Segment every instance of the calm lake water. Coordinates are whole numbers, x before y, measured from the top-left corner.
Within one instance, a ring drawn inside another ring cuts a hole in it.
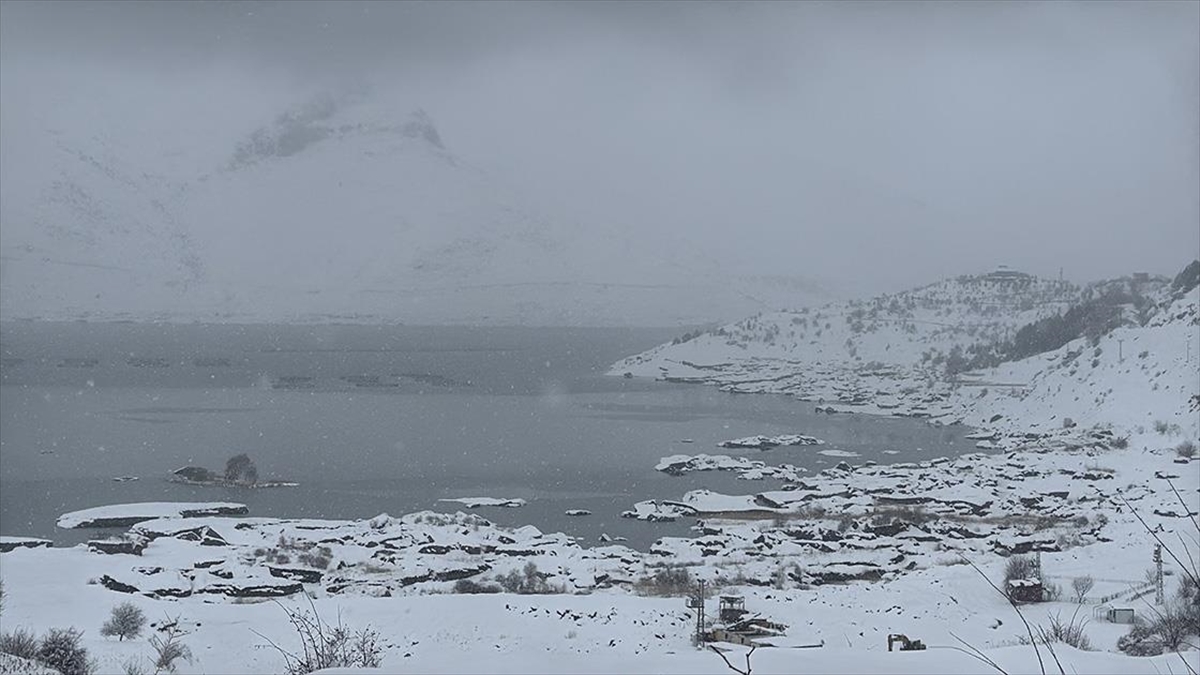
[[[238,501],[249,505],[252,516],[343,518],[462,508],[439,498],[486,496],[527,499],[529,505],[515,509],[482,508],[475,512],[495,522],[566,532],[591,546],[603,532],[643,549],[662,535],[687,535],[690,523],[643,523],[618,516],[643,498],[676,498],[697,487],[741,494],[774,488],[778,481],[746,482],[727,474],[702,473],[673,478],[652,470],[659,458],[672,454],[732,454],[819,470],[842,460],[817,454],[820,449],[859,453],[851,462],[916,461],[974,451],[965,428],[936,428],[914,420],[814,414],[812,404],[778,396],[727,394],[712,388],[604,376],[610,363],[675,337],[682,329],[603,329],[333,326],[244,326],[12,322],[0,324],[0,534],[51,537],[65,545],[97,536],[97,532],[63,532],[53,524],[62,512],[106,504],[143,501]],[[221,470],[227,458],[242,451],[252,456],[262,477],[297,480],[300,487],[253,490],[192,487],[165,482],[168,471],[190,464]],[[716,449],[717,441],[761,433],[806,433],[825,439],[828,445],[741,452]],[[592,517],[566,517],[566,509],[588,509]],[[138,481],[113,482],[124,475],[139,476]]]

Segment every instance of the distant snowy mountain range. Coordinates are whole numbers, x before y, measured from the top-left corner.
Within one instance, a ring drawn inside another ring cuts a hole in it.
[[[546,217],[513,190],[449,152],[428,114],[397,112],[363,94],[319,96],[243,133],[240,138],[205,135],[184,151],[106,127],[102,121],[81,132],[49,126],[35,141],[42,150],[39,165],[9,170],[0,191],[0,316],[6,318],[317,322],[321,321],[554,325],[688,325],[733,318],[759,310],[802,306],[834,297],[814,282],[800,277],[738,274],[721,268],[714,255],[681,242],[659,242],[610,224],[583,225]]]

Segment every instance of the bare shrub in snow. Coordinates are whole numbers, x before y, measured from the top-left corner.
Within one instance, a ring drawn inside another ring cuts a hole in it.
[[[1154,423],[1154,430],[1161,435],[1176,435],[1182,432],[1178,424],[1171,424],[1162,420],[1156,420]]]
[[[641,594],[659,596],[684,596],[692,591],[693,580],[689,570],[685,566],[671,565],[658,570],[654,575],[639,580],[635,585],[635,589]]]
[[[506,574],[496,576],[496,580],[506,592],[520,594],[549,594],[563,592],[562,588],[552,586],[547,582],[544,574],[539,571],[535,563],[529,561],[521,572],[514,570]]]
[[[1093,649],[1085,630],[1088,621],[1079,619],[1077,608],[1069,621],[1063,621],[1059,613],[1052,615],[1048,626],[1037,626],[1035,632],[1038,640],[1044,644],[1063,643],[1084,651],[1092,651]]]
[[[301,653],[290,652],[256,631],[256,635],[262,637],[284,657],[286,672],[290,675],[305,675],[319,669],[345,667],[378,668],[381,662],[383,645],[379,633],[369,626],[355,632],[341,623],[340,613],[336,624],[329,624],[321,619],[310,597],[309,599],[311,611],[292,610],[275,601],[285,612],[301,643]]]
[[[39,644],[36,636],[32,632],[19,628],[13,632],[0,634],[0,652],[29,660],[35,660],[39,659],[38,650]]]
[[[63,629],[53,628],[41,640],[38,649],[37,660],[58,671],[64,675],[89,675],[95,671],[95,664],[88,658],[87,649],[81,646],[82,633],[74,628]]]
[[[132,658],[122,663],[122,671],[123,675],[147,675],[147,671],[142,660]]]
[[[1152,607],[1153,615],[1149,620],[1139,620],[1127,634],[1118,640],[1117,646],[1120,651],[1133,656],[1152,656],[1193,646],[1195,637],[1200,634],[1200,605],[1183,601],[1168,602],[1163,608]]]
[[[1034,579],[1038,578],[1038,572],[1037,567],[1033,559],[1029,557],[1020,555],[1014,555],[1007,560],[1005,567],[1004,579],[1006,583],[1013,580],[1030,579]]]
[[[126,638],[133,638],[139,635],[146,622],[145,616],[141,609],[128,600],[113,607],[109,619],[101,626],[100,635],[107,637],[117,636],[121,642]]]
[[[1196,453],[1196,444],[1189,440],[1185,440],[1175,447],[1176,454],[1180,457],[1190,459],[1194,457]]]
[[[1090,576],[1076,577],[1072,582],[1072,588],[1075,594],[1077,603],[1082,604],[1087,594],[1094,586],[1094,579]]]
[[[319,569],[327,569],[331,561],[331,550],[327,547],[322,547],[316,552],[304,552],[297,555],[297,562]]]
[[[181,632],[178,628],[178,618],[168,623],[161,630],[166,636],[153,635],[148,641],[155,652],[155,674],[165,672],[174,673],[177,666],[177,661],[182,660],[192,663],[192,651],[180,639]]]

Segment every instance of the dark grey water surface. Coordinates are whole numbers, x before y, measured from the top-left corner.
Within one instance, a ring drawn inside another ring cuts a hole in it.
[[[723,453],[820,469],[841,461],[818,450],[846,450],[880,463],[914,461],[974,451],[964,428],[935,428],[914,420],[813,414],[811,404],[779,396],[727,394],[712,388],[604,376],[611,362],[672,338],[680,329],[618,329],[124,324],[13,322],[0,325],[0,534],[49,537],[71,544],[98,533],[62,532],[53,524],[60,513],[104,504],[143,501],[238,501],[258,516],[344,518],[462,508],[440,498],[486,496],[527,499],[525,508],[477,510],[494,522],[565,532],[593,545],[603,532],[643,549],[662,535],[687,535],[689,523],[650,524],[620,518],[619,513],[641,499],[678,497],[694,488],[745,494],[778,486],[778,481],[746,482],[727,474],[705,473],[672,478],[652,470],[660,457],[672,454]],[[220,470],[228,456],[248,452],[264,478],[296,479],[300,487],[251,490],[192,487],[165,482],[167,472],[190,463]],[[737,453],[713,447],[720,440],[747,435],[795,432],[818,436],[828,445]],[[566,509],[591,509],[591,517],[566,517]],[[141,480],[117,483],[111,478],[135,475]]]

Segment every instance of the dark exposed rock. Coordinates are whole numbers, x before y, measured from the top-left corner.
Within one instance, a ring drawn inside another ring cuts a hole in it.
[[[37,548],[42,547],[49,548],[52,544],[51,540],[35,539],[23,539],[19,540],[12,540],[0,541],[0,553],[10,552],[19,548]]]
[[[291,583],[250,585],[223,584],[210,586],[204,589],[204,593],[212,593],[223,594],[229,597],[281,597],[303,592],[303,586],[298,582]]]
[[[139,539],[107,539],[103,540],[91,540],[87,542],[88,551],[104,554],[118,554],[141,555],[146,546],[145,542]]]
[[[108,575],[103,575],[100,580],[101,585],[111,590],[124,593],[138,593],[139,589],[131,585],[123,583],[114,579]]]
[[[228,546],[228,542],[221,535],[211,528],[207,526],[201,526],[193,529],[179,531],[169,536],[183,540],[197,542],[205,546]]]
[[[269,573],[275,577],[298,581],[305,583],[319,583],[323,577],[323,573],[318,570],[304,568],[268,566]]]
[[[453,581],[478,575],[490,570],[491,566],[486,564],[482,564],[477,566],[446,570],[434,574],[434,579],[438,581]]]
[[[1162,510],[1157,508],[1153,510],[1154,514],[1161,517],[1167,517],[1180,518],[1200,515],[1200,513],[1195,512],[1181,513],[1177,512],[1174,510]]]
[[[862,564],[866,568],[858,572],[840,571],[828,569],[806,569],[806,573],[814,583],[822,584],[827,583],[841,583],[858,580],[876,581],[882,578],[884,570],[873,565]],[[914,566],[916,561],[913,561]]]
[[[862,529],[864,532],[878,536],[889,537],[895,536],[909,527],[907,522],[897,519],[893,519],[890,523],[874,525],[869,523],[863,525]]]
[[[1061,548],[1055,539],[1025,539],[1015,541],[1008,545],[997,540],[992,543],[993,549],[1002,555],[1016,555],[1028,553],[1036,551],[1041,552],[1060,552]]]
[[[418,552],[422,554],[437,555],[443,555],[456,548],[452,546],[444,545],[428,544],[418,549]]]

